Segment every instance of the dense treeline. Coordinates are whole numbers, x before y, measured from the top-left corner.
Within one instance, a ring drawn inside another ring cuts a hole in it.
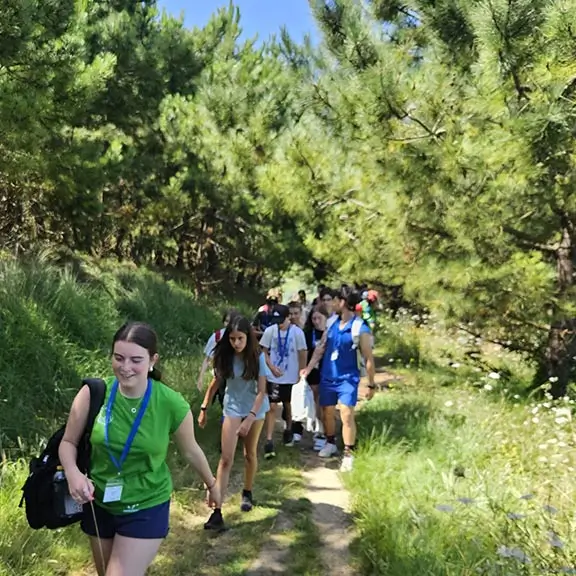
[[[287,34],[260,46],[239,40],[241,22],[235,7],[220,10],[204,29],[186,30],[179,21],[159,13],[153,1],[5,0],[0,7],[0,186],[4,208],[0,214],[0,244],[13,253],[46,244],[188,271],[200,286],[223,278],[256,283],[268,272],[278,273],[294,262],[306,265],[317,273],[404,287],[407,297],[424,303],[471,332],[524,353],[539,365],[536,385],[551,377],[556,396],[565,392],[576,350],[573,269],[576,214],[574,195],[576,55],[576,2],[572,0],[437,0],[371,0],[309,0],[323,35],[320,46],[296,45]]]

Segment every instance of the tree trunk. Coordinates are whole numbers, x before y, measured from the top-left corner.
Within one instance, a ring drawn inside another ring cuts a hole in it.
[[[575,336],[576,318],[558,318],[556,313],[556,318],[552,323],[549,331],[545,353],[545,360],[546,370],[551,383],[550,392],[554,398],[559,398],[566,394],[570,378],[572,359],[576,354],[576,340]],[[563,215],[561,219],[562,229],[562,236],[557,252],[558,295],[560,300],[565,295],[573,283],[574,254],[573,237],[573,226],[567,216]]]

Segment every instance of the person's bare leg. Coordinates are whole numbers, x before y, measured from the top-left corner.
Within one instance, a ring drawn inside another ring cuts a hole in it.
[[[284,401],[283,403],[284,413],[285,411],[286,430],[291,430],[292,428],[292,412],[291,405],[290,401]]]
[[[265,422],[266,424],[266,437],[267,441],[272,441],[274,433],[276,421],[278,404],[274,403],[270,403],[270,410],[266,414]]]
[[[229,478],[234,459],[238,438],[237,431],[243,419],[239,418],[225,417],[222,427],[221,438],[221,454],[216,477],[222,500],[224,500],[229,482]]]
[[[343,441],[345,446],[353,447],[355,445],[357,432],[355,418],[355,407],[340,405],[340,415],[342,422],[342,433]]]
[[[153,561],[163,540],[161,539],[140,539],[132,538],[116,535],[113,541],[112,551],[105,574],[105,576],[144,576],[148,568]]]
[[[100,539],[90,536],[90,544],[94,562],[98,575],[99,576],[105,576],[107,567],[112,551],[114,539],[110,538],[104,539]]]
[[[244,475],[244,490],[252,491],[254,479],[257,471],[258,465],[257,451],[258,447],[258,441],[264,424],[264,420],[255,420],[252,425],[249,433],[244,440],[244,456],[245,460]]]
[[[335,406],[323,406],[323,418],[325,433],[326,437],[334,437],[335,435],[336,424],[335,423]]]

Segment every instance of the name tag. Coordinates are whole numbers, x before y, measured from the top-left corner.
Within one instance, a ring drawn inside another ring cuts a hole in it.
[[[119,479],[115,479],[107,482],[103,498],[103,503],[108,503],[117,502],[121,500],[123,485],[122,481]]]
[[[339,350],[336,350],[332,352],[331,357],[331,361],[333,361],[333,362],[337,360],[339,356],[338,351]]]

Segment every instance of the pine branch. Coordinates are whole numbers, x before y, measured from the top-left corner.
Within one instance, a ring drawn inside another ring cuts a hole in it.
[[[543,244],[532,238],[529,234],[515,229],[508,225],[503,225],[503,231],[514,237],[518,245],[522,247],[539,250],[546,253],[552,254],[556,254],[559,248],[558,243],[551,245],[547,244]]]
[[[516,352],[521,352],[528,353],[533,355],[534,349],[521,344],[510,341],[505,341],[495,338],[491,338],[487,337],[479,332],[472,330],[468,327],[464,325],[459,325],[458,328],[463,331],[475,337],[500,346],[508,350]]]

